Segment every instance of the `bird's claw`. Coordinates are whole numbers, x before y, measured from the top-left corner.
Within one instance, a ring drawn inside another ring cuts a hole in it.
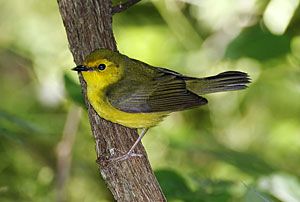
[[[143,155],[141,154],[131,153],[133,152],[127,152],[126,154],[116,157],[107,159],[108,162],[118,162],[126,160],[130,158],[131,157],[143,157]]]

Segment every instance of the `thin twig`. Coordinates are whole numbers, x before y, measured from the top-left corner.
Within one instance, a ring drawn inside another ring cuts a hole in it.
[[[56,151],[57,153],[57,182],[56,186],[57,192],[57,202],[66,201],[65,195],[66,196],[65,190],[66,184],[69,176],[72,154],[72,150],[75,138],[75,136],[77,132],[81,117],[82,109],[81,107],[73,105],[70,109],[68,113],[63,132],[62,138],[60,142],[58,143]]]
[[[121,3],[115,6],[113,6],[112,10],[112,14],[114,14],[122,12],[126,10],[140,1],[142,0],[128,0],[124,3]]]

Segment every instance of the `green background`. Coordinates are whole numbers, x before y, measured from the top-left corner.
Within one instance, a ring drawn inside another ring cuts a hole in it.
[[[208,95],[209,104],[200,108],[172,114],[156,127],[151,129],[143,141],[153,168],[169,201],[249,201],[300,201],[300,32],[300,15],[299,0],[222,0],[214,1],[206,0],[164,1],[143,1],[125,12],[115,15],[113,24],[114,32],[120,52],[153,65],[167,68],[189,75],[202,77],[216,74],[228,70],[247,71],[253,81],[246,90]],[[55,201],[59,192],[66,201],[114,201],[100,177],[95,160],[94,142],[92,137],[85,107],[81,107],[81,100],[77,74],[69,70],[74,67],[56,1],[20,0],[2,1],[0,3],[0,137],[0,201]],[[67,160],[60,167],[58,155],[67,152]],[[66,172],[65,179],[58,173]]]

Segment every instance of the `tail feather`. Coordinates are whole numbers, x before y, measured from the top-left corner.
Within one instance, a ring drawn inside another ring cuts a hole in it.
[[[187,80],[187,87],[193,92],[199,95],[225,91],[230,91],[239,90],[247,88],[247,84],[250,83],[250,79],[248,74],[243,72],[235,71],[226,71],[228,72],[224,72],[217,75],[204,78]]]

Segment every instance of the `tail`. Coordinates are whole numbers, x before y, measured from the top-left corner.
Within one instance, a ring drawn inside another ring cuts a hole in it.
[[[207,77],[198,79],[194,78],[186,80],[187,86],[188,89],[193,92],[199,95],[207,94],[212,93],[218,92],[229,91],[239,90],[247,88],[247,84],[250,83],[250,79],[248,74],[243,72],[235,71],[227,71],[214,76]]]

